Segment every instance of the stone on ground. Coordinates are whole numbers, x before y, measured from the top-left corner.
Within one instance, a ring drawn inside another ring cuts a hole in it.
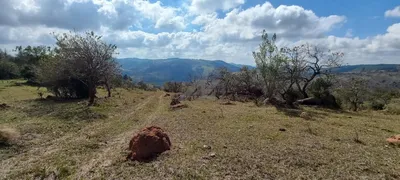
[[[396,135],[391,137],[385,140],[387,141],[387,142],[391,144],[395,144],[400,145],[400,135]]]

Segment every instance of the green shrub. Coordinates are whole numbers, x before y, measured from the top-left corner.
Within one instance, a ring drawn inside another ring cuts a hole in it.
[[[0,79],[13,79],[19,77],[19,71],[18,66],[14,63],[10,61],[6,60],[0,60]]]
[[[386,105],[387,104],[382,101],[371,101],[373,102],[369,103],[369,107],[367,108],[374,110],[384,110],[384,109]]]
[[[389,104],[385,106],[385,111],[390,114],[400,115],[400,99],[393,99]]]
[[[330,91],[329,91],[333,85],[332,82],[327,79],[323,78],[319,78],[310,84],[310,85],[308,89],[311,94],[315,97],[318,98],[322,98],[329,95],[330,93]]]

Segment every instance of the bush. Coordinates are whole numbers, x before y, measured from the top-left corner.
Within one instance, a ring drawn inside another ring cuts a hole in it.
[[[52,83],[50,87],[46,88],[57,97],[67,99],[79,99],[88,98],[89,96],[89,91],[88,86],[81,81],[80,81],[76,79],[73,78],[69,79],[59,80],[53,83]]]
[[[33,66],[29,66],[28,65],[24,66],[20,72],[22,77],[27,80],[31,82],[35,82],[36,80],[36,74],[35,70]]]
[[[288,106],[289,105],[293,105],[293,103],[299,99],[301,96],[302,98],[302,96],[301,92],[293,89],[290,89],[286,91],[286,93],[283,98],[284,98]]]
[[[177,93],[184,92],[184,84],[180,82],[166,82],[163,87],[164,91],[168,92]]]
[[[19,77],[19,73],[18,66],[14,63],[10,61],[4,60],[0,60],[0,79],[13,79]]]
[[[373,101],[369,104],[369,108],[373,110],[384,110],[384,109],[386,105],[385,103],[381,101],[375,101],[377,100]]]
[[[322,98],[329,95],[330,94],[329,89],[334,85],[330,81],[324,78],[317,78],[309,87],[309,91],[314,97],[318,98]]]
[[[396,115],[400,115],[400,99],[394,99],[396,100],[392,100],[389,104],[385,106],[385,109],[387,113]]]

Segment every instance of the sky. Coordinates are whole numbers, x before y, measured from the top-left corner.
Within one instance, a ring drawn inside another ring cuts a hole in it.
[[[400,64],[400,0],[394,0],[379,1],[373,0],[333,0],[327,1],[315,0],[162,0],[12,0],[0,0],[0,48],[9,51],[20,45],[54,45],[55,41],[52,33],[63,33],[71,31],[82,32],[93,31],[102,36],[106,42],[116,44],[118,48],[118,58],[125,58],[129,57],[155,59],[168,58],[183,58],[217,60],[223,60],[231,63],[255,65],[251,52],[256,51],[261,40],[260,35],[264,29],[270,34],[277,33],[277,45],[290,47],[306,43],[321,47],[327,50],[344,52],[344,64],[369,64],[392,63]]]

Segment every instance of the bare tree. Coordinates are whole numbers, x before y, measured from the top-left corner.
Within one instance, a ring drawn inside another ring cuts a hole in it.
[[[345,55],[341,52],[332,52],[323,48],[316,46],[307,45],[300,46],[301,50],[299,51],[306,54],[305,60],[302,64],[300,61],[300,72],[301,77],[296,80],[296,85],[303,96],[305,98],[309,97],[307,92],[307,88],[314,79],[320,75],[326,75],[330,74],[330,69],[336,67],[340,66],[342,62],[342,57]]]
[[[68,71],[70,75],[82,82],[89,88],[89,105],[93,105],[96,94],[96,87],[102,83],[102,81],[108,81],[106,77],[109,77],[116,72],[117,67],[115,59],[113,57],[117,47],[112,44],[108,44],[101,40],[101,36],[96,35],[92,32],[88,32],[83,36],[77,33],[65,33],[61,35],[55,35],[57,42],[56,41],[57,49],[57,58],[60,59],[64,66],[64,71]]]
[[[114,85],[117,85],[113,83],[115,82],[114,80],[120,76],[121,72],[119,66],[118,68],[117,63],[111,63],[107,68],[104,75],[103,76],[102,85],[103,83],[107,91],[108,95],[108,97],[111,97],[111,90],[112,90]]]

